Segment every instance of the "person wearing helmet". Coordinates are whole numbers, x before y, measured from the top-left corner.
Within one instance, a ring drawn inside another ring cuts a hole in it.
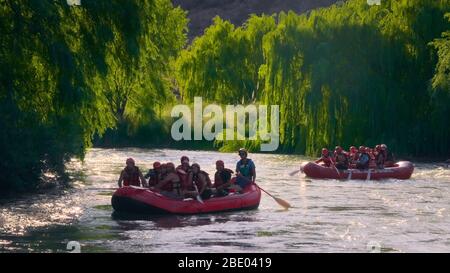
[[[318,164],[322,162],[323,162],[323,165],[327,167],[331,167],[332,164],[334,164],[333,158],[330,155],[328,149],[324,148],[322,150],[321,157],[317,160],[314,162]]]
[[[182,156],[180,159],[180,165],[176,167],[177,174],[178,174],[181,180],[182,184],[182,188],[185,189],[189,187],[188,182],[188,174],[190,171],[191,167],[189,161],[190,161],[188,157],[186,156]]]
[[[360,146],[359,148],[359,152],[358,159],[356,163],[356,168],[362,170],[368,169],[369,168],[370,160],[370,156],[367,151],[367,148],[363,146]]]
[[[162,179],[154,186],[149,189],[160,192],[161,194],[174,199],[183,199],[183,191],[180,177],[178,176],[173,163],[169,162],[161,165]]]
[[[118,183],[119,189],[123,186],[140,186],[147,187],[147,183],[139,168],[135,165],[135,163],[134,159],[130,158],[129,157],[126,161],[126,167],[122,170],[119,178]]]
[[[335,163],[335,167],[340,170],[347,170],[349,166],[349,162],[347,154],[343,151],[342,147],[338,146],[336,146],[335,151],[335,160],[334,158]]]
[[[348,157],[349,159],[349,165],[350,167],[355,166],[358,159],[358,151],[356,147],[355,146],[351,146],[349,149]]]
[[[233,172],[232,170],[225,168],[224,163],[222,160],[218,160],[217,162],[216,160],[216,170],[217,170],[214,177],[214,182],[213,186],[215,189],[215,196],[225,196],[229,194],[229,190],[233,187],[231,179]]]
[[[381,144],[381,149],[384,154],[385,159],[384,166],[386,167],[390,167],[394,166],[395,162],[395,158],[393,153],[389,150],[386,144]]]
[[[199,194],[202,199],[209,199],[212,194],[212,189],[211,191],[212,185],[211,181],[209,178],[209,174],[204,171],[200,169],[200,165],[196,163],[191,165],[191,169],[188,175],[187,181],[189,186],[186,191],[186,196],[190,197],[194,197]]]
[[[238,192],[240,192],[249,185],[253,183],[255,183],[256,177],[256,168],[254,162],[250,159],[248,157],[248,153],[246,149],[242,148],[238,150],[238,155],[240,156],[240,160],[236,163],[236,180],[235,185],[237,185],[236,189],[237,187]]]
[[[180,170],[184,171],[187,174],[190,170],[191,167],[189,161],[190,161],[188,157],[186,156],[182,156],[180,159],[180,163],[181,163],[176,169],[177,171]]]
[[[374,150],[375,162],[378,169],[383,169],[384,167],[385,157],[383,151],[381,149],[381,145],[376,145]]]
[[[144,177],[144,178],[149,179],[148,183],[149,187],[152,187],[156,185],[161,179],[161,163],[157,161],[153,163],[153,169],[150,169],[148,172]]]

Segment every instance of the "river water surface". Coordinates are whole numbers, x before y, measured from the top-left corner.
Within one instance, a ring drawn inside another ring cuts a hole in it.
[[[126,158],[133,157],[142,170],[147,170],[154,160],[178,162],[181,155],[188,155],[192,162],[198,162],[210,175],[214,173],[214,162],[219,159],[224,160],[227,167],[234,169],[237,154],[199,151],[128,149],[91,149],[83,162],[73,161],[68,166],[76,181],[68,190],[0,202],[0,252],[68,252],[67,245],[70,240],[80,243],[81,252],[365,252],[370,251],[393,252],[450,252],[450,170],[436,164],[417,164],[412,179],[407,181],[387,180],[377,182],[325,180],[310,180],[300,173],[294,176],[288,175],[309,158],[287,155],[251,154],[257,168],[257,181],[261,187],[291,203],[293,208],[285,211],[267,195],[263,195],[259,209],[251,211],[188,216],[142,217],[130,219],[116,218],[110,203],[110,198]]]

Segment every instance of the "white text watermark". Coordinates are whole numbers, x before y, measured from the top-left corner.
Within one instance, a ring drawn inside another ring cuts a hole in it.
[[[225,141],[244,140],[261,141],[260,151],[275,151],[279,145],[279,105],[270,105],[270,115],[268,105],[225,105],[225,114],[222,107],[216,104],[210,104],[203,108],[203,101],[201,97],[194,97],[193,114],[189,105],[177,105],[172,108],[171,115],[174,118],[180,118],[172,124],[171,133],[172,138],[177,141],[184,140],[204,140],[211,141],[216,140]],[[205,123],[203,119],[208,119]],[[270,117],[270,123],[267,122]]]

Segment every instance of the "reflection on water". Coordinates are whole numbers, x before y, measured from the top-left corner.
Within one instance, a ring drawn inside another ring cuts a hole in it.
[[[366,252],[373,242],[380,245],[382,251],[390,252],[437,251],[450,251],[450,202],[450,170],[436,164],[418,164],[411,180],[361,181],[313,180],[299,175],[292,177],[288,174],[298,168],[301,162],[307,159],[296,156],[255,154],[251,156],[257,165],[257,179],[260,186],[272,193],[290,202],[294,207],[285,212],[271,198],[264,195],[259,210],[188,216],[165,216],[127,215],[114,213],[110,204],[111,195],[126,158],[133,157],[142,170],[149,168],[154,160],[178,162],[181,155],[188,155],[192,162],[197,162],[212,175],[216,159],[223,159],[227,167],[234,169],[237,155],[212,152],[130,149],[93,149],[87,155],[84,164],[74,161],[69,166],[73,173],[84,177],[72,189],[52,194],[35,196],[0,203],[0,251],[33,252],[67,252],[66,246],[69,241],[79,241],[82,252],[232,252]]]

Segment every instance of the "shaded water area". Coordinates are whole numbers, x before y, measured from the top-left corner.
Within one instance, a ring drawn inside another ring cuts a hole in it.
[[[192,162],[198,162],[209,174],[214,174],[214,162],[218,159],[224,160],[227,167],[234,169],[237,154],[199,151],[128,149],[91,149],[83,162],[73,161],[68,166],[76,180],[72,187],[62,191],[0,202],[0,252],[68,252],[66,246],[69,241],[80,242],[82,252],[366,252],[373,249],[385,252],[450,252],[450,170],[436,164],[417,164],[412,179],[405,181],[396,180],[368,181],[311,180],[300,174],[293,176],[288,175],[308,158],[290,155],[256,154],[250,155],[257,165],[257,181],[261,187],[291,203],[294,207],[285,211],[267,195],[263,195],[259,209],[251,211],[185,216],[140,217],[128,219],[115,217],[109,201],[126,157],[133,157],[142,170],[147,170],[155,160],[178,162],[181,155],[188,155]]]

